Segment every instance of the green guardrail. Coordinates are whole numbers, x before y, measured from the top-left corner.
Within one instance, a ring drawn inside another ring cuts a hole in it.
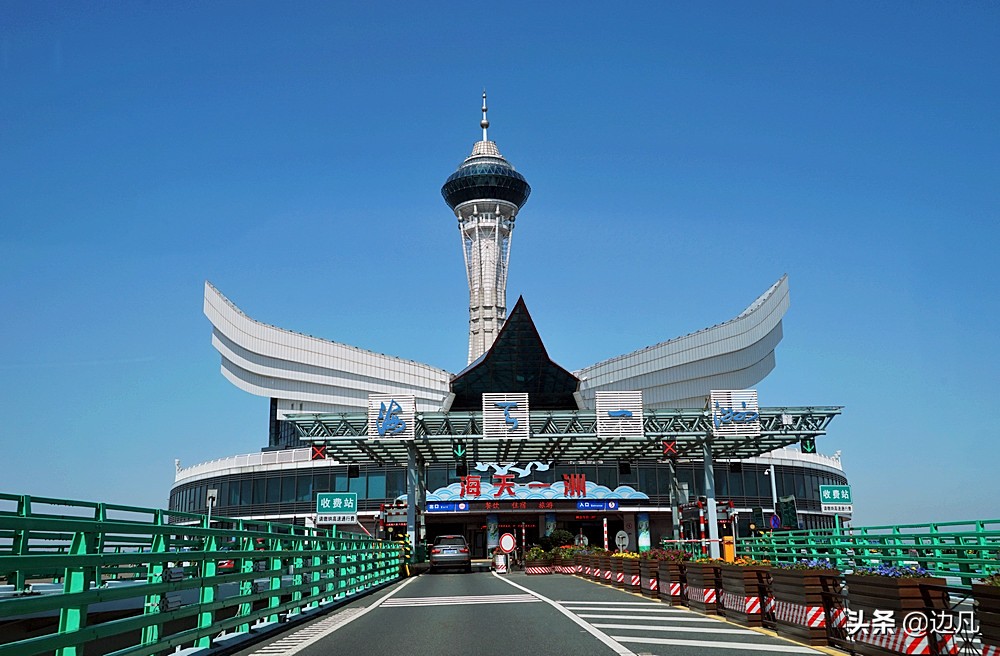
[[[1000,520],[975,520],[925,524],[898,525],[776,532],[738,540],[736,553],[758,559],[767,559],[773,562],[785,562],[813,558],[829,559],[842,571],[850,571],[859,566],[885,565],[919,566],[938,576],[959,578],[963,585],[970,585],[972,581],[1000,571]]]
[[[0,494],[0,656],[26,656],[45,653],[67,656],[106,654],[141,656],[184,648],[204,648],[251,631],[253,627],[288,619],[399,579],[403,570],[403,545],[362,536],[272,522],[224,518],[111,504]]]

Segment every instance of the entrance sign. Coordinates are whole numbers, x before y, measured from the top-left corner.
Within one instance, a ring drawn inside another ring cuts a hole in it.
[[[853,513],[853,501],[851,489],[850,485],[819,485],[820,492],[821,508],[822,512],[843,513]]]
[[[756,390],[712,390],[710,396],[710,409],[712,420],[712,434],[717,437],[760,437],[761,428],[757,392]]]
[[[644,436],[643,427],[642,391],[597,391],[596,396],[597,436],[601,438],[624,436],[631,437],[640,437]]]
[[[487,439],[528,439],[530,433],[528,397],[527,393],[507,394],[484,393],[482,397],[483,405],[483,437]]]
[[[516,544],[514,535],[510,533],[505,533],[500,536],[499,543],[499,548],[505,553],[510,553],[514,551]]]
[[[414,440],[415,436],[415,397],[411,395],[400,395],[368,394],[368,435],[370,439]]]
[[[316,501],[317,524],[352,524],[357,523],[357,493],[318,493]]]
[[[613,511],[618,509],[619,505],[617,501],[610,500],[590,501],[577,501],[577,510],[586,511]]]

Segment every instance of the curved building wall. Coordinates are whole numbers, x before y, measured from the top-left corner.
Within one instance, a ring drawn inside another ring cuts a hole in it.
[[[413,394],[416,398],[418,412],[438,410],[449,391],[450,374],[441,369],[274,327],[249,318],[207,281],[205,287],[204,312],[213,325],[213,346],[222,354],[222,374],[240,389],[253,394],[286,400],[287,404],[279,404],[278,413],[291,409],[291,401],[308,405],[294,410],[325,412],[357,411],[367,409],[367,393]]]
[[[359,477],[349,479],[347,465],[330,460],[309,461],[309,448],[235,456],[178,470],[170,496],[169,509],[186,512],[207,512],[205,501],[208,488],[219,490],[219,503],[213,510],[213,515],[236,518],[279,519],[301,523],[315,512],[315,494],[319,492],[357,492],[360,517],[372,530],[378,508],[405,494],[405,470],[400,467],[385,467],[371,463],[359,465]],[[775,467],[777,496],[795,495],[799,514],[805,528],[833,527],[834,518],[820,513],[819,484],[848,484],[838,459],[787,449],[742,461],[737,469],[722,461],[715,464],[716,498],[721,502],[732,501],[737,510],[742,511],[741,530],[745,531],[751,507],[763,507],[768,513],[773,509],[769,474],[771,464]],[[649,501],[642,500],[643,510],[669,512],[671,504],[669,466],[656,463],[632,465],[625,474],[615,461],[599,464],[558,464],[521,482],[551,483],[562,480],[562,474],[582,473],[589,480],[613,489],[625,484],[649,495]],[[681,461],[676,467],[678,481],[687,487],[689,502],[704,494],[702,464]],[[427,490],[434,490],[459,481],[453,465],[429,465],[424,473]]]
[[[781,321],[789,306],[788,276],[784,276],[734,319],[697,332],[594,364],[573,373],[581,380],[580,394],[587,408],[594,407],[597,390],[642,390],[644,405],[650,408],[703,407],[711,389],[742,389],[752,387],[762,380],[774,367],[774,351],[782,336]]]

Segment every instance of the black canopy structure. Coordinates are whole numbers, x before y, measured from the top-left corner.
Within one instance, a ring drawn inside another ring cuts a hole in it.
[[[579,381],[575,376],[552,361],[548,355],[523,299],[520,296],[491,347],[452,379],[451,388],[454,397],[449,411],[481,411],[483,393],[502,391],[506,393],[528,393],[532,409],[561,410],[577,407],[574,395],[579,386]]]

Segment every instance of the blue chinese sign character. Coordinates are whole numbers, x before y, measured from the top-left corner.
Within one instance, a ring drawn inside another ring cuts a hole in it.
[[[509,431],[517,430],[518,425],[518,418],[510,416],[510,409],[519,407],[518,406],[517,402],[495,402],[495,406],[504,410],[505,423],[510,426]]]
[[[715,402],[715,412],[713,412],[713,420],[716,428],[728,423],[749,423],[755,421],[759,418],[759,414],[754,411],[746,411],[747,406],[746,402],[742,402],[743,411],[734,412],[732,408],[726,408],[720,407],[720,402]]]
[[[380,409],[379,414],[376,420],[376,427],[380,437],[395,435],[403,432],[406,428],[406,422],[398,416],[402,411],[402,407],[395,400],[390,400],[388,409],[383,401],[380,405]]]

